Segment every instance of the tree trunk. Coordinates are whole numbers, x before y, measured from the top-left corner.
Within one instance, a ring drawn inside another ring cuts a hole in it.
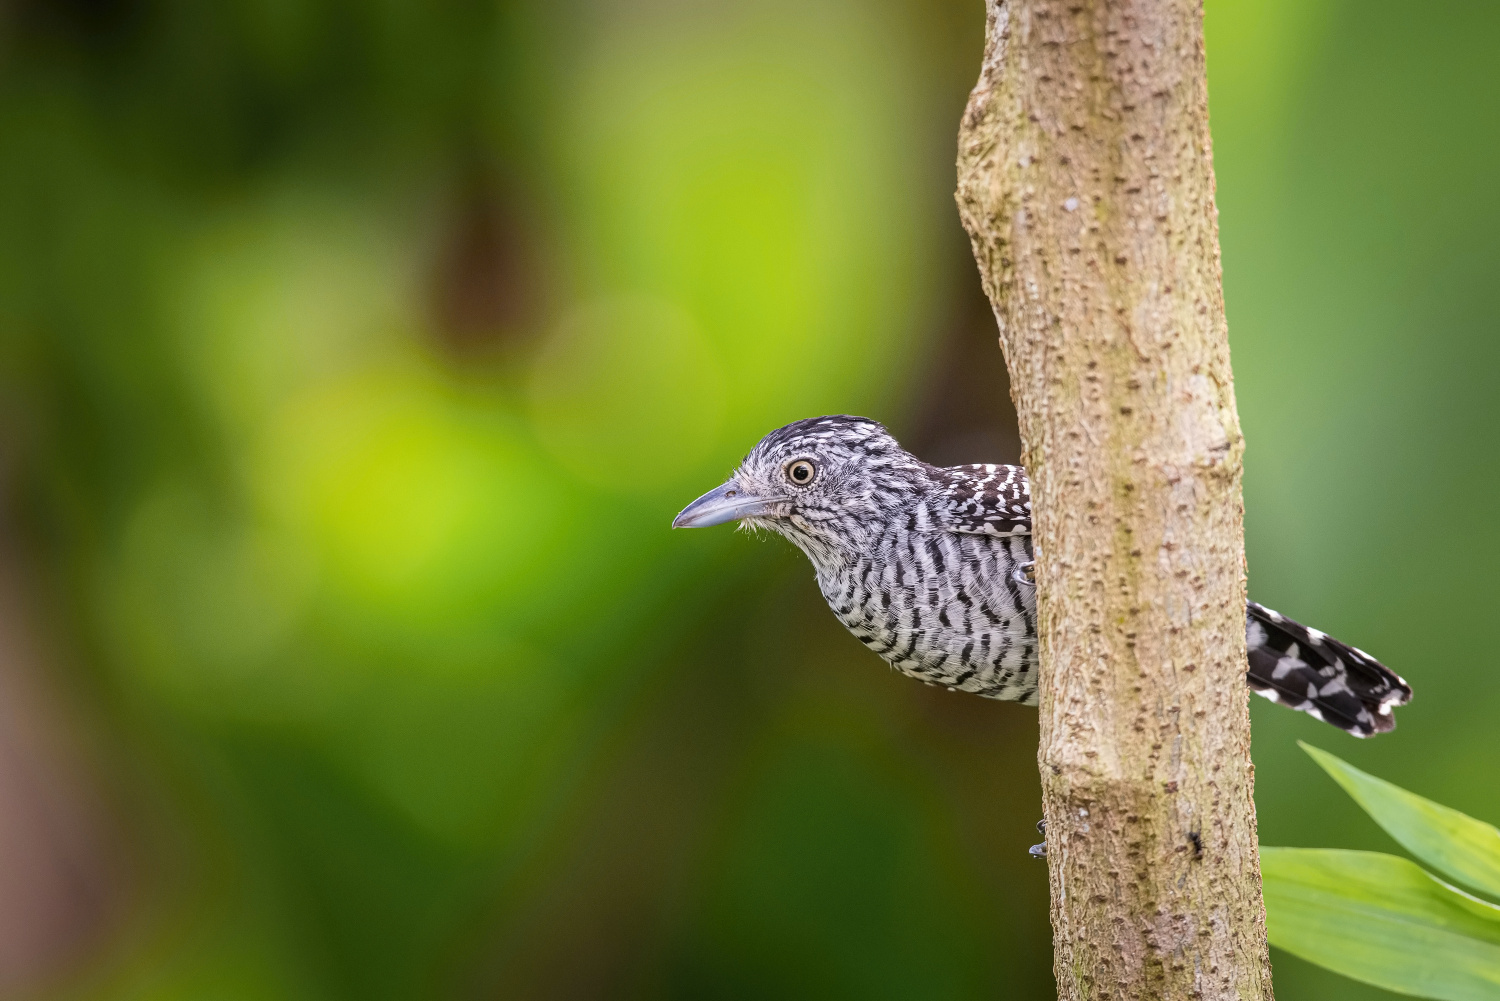
[[[1041,642],[1041,767],[1059,997],[1066,999],[1272,998],[1260,885],[1247,705],[1241,478],[1243,444],[1235,406],[1222,296],[1199,0],[988,0],[987,51],[960,132],[958,201],[999,325],[1032,484]]]

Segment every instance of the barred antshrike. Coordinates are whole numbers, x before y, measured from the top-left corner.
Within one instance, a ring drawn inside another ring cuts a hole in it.
[[[788,538],[813,561],[820,590],[839,619],[862,642],[904,674],[926,682],[997,699],[1037,704],[1038,662],[1029,487],[1024,468],[1006,465],[931,466],[906,453],[880,423],[858,417],[828,416],[798,421],[770,433],[755,446],[729,481],[690,504],[673,522],[673,527],[700,527],[738,520],[746,527],[770,529]],[[1412,691],[1403,679],[1365,653],[1252,602],[1246,608],[1249,686],[1257,693],[1364,738],[1395,726],[1392,709],[1409,701]]]

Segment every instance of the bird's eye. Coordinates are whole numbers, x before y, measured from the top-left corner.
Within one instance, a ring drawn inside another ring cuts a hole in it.
[[[811,483],[815,478],[816,470],[813,464],[807,460],[799,460],[792,463],[787,467],[786,475],[795,485],[805,486]]]

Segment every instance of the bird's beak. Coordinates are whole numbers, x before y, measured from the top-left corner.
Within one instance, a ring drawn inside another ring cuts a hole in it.
[[[775,513],[773,508],[781,498],[765,498],[742,489],[736,480],[731,480],[700,497],[681,511],[672,522],[672,528],[706,527],[750,517],[763,516]]]

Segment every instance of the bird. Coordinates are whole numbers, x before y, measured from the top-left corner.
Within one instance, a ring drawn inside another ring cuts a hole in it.
[[[851,634],[900,673],[931,684],[999,700],[1039,704],[1038,647],[1030,491],[1024,467],[997,463],[935,467],[906,452],[882,424],[863,417],[834,415],[802,419],[770,432],[753,447],[729,480],[693,501],[671,522],[674,529],[731,523],[784,536],[811,560],[823,598]],[[1246,603],[1247,681],[1251,691],[1362,738],[1394,729],[1394,709],[1409,702],[1413,690],[1400,676],[1368,654],[1252,601]]]

